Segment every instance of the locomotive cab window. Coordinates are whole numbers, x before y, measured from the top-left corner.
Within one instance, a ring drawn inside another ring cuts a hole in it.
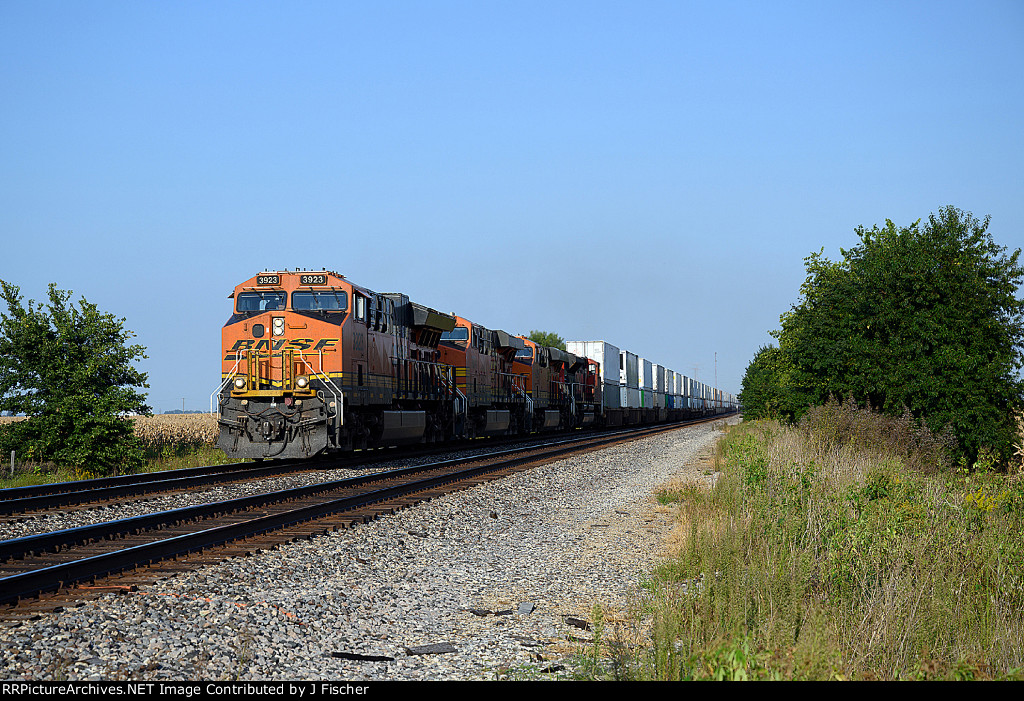
[[[334,312],[347,310],[348,304],[346,291],[340,290],[325,292],[293,292],[291,298],[293,311],[317,311]]]
[[[384,318],[383,301],[378,295],[374,295],[369,298],[369,323],[374,330],[383,331],[385,323]]]
[[[236,310],[240,313],[284,310],[286,303],[286,293],[282,291],[260,291],[256,292],[242,292],[237,296],[236,305]]]
[[[456,327],[450,331],[446,331],[441,334],[441,340],[466,342],[469,338],[469,330],[465,327]]]

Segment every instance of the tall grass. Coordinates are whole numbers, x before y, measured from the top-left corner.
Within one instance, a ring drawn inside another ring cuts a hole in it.
[[[885,417],[841,406],[794,428],[767,422],[742,423],[721,442],[717,459],[725,475],[712,489],[684,488],[660,495],[661,500],[678,502],[681,516],[678,554],[661,565],[650,577],[647,598],[637,602],[632,621],[646,635],[646,648],[613,665],[621,678],[668,680],[704,678],[859,679],[1021,679],[1024,666],[1024,482],[1019,475],[1004,475],[985,470],[952,469],[942,461],[939,439],[920,433],[915,440],[891,440],[893,433],[913,428],[904,418],[903,430]]]

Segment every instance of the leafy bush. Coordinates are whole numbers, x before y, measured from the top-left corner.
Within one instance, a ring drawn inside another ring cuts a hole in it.
[[[820,252],[806,258],[807,277],[800,289],[801,299],[781,317],[781,329],[773,333],[780,347],[762,349],[748,367],[741,401],[751,406],[751,416],[779,417],[795,422],[812,406],[824,404],[830,396],[852,396],[860,403],[896,417],[909,411],[937,434],[948,427],[957,441],[958,456],[973,465],[986,448],[1005,466],[1012,456],[1016,436],[1015,415],[1024,405],[1024,302],[1016,296],[1024,276],[1019,260],[1020,248],[1010,253],[996,244],[988,230],[989,222],[948,206],[928,218],[900,228],[888,220],[884,227],[857,228],[860,243],[832,262]]]
[[[127,344],[132,334],[123,327],[124,320],[102,312],[83,298],[78,305],[68,304],[72,294],[50,285],[48,304],[36,306],[31,300],[24,306],[18,288],[0,280],[7,313],[0,313],[0,410],[28,416],[26,420],[0,425],[0,448],[6,453],[13,449],[33,460],[48,461],[86,473],[106,474],[132,470],[144,464],[143,453],[127,414],[149,414],[144,395],[136,390],[146,386],[146,375],[137,371],[132,363],[145,356],[143,346]]]

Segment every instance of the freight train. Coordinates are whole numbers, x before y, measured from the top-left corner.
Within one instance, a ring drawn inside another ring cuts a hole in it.
[[[491,436],[670,421],[736,411],[738,399],[603,341],[568,341],[565,350],[541,346],[533,341],[419,304],[402,293],[377,293],[329,270],[264,271],[233,288],[231,316],[223,326],[221,384],[213,394],[219,426],[218,447],[234,459],[304,458],[323,453],[416,443],[434,443]]]

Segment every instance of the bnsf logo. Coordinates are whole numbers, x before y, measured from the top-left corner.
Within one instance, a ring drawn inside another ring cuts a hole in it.
[[[270,351],[276,351],[290,349],[303,351],[308,350],[318,351],[334,347],[340,339],[335,338],[317,339],[295,339],[287,340],[283,339],[275,341],[271,344],[270,340],[264,339],[257,342],[253,339],[237,340],[223,360],[237,360],[237,351],[244,350],[251,350],[263,352]]]

